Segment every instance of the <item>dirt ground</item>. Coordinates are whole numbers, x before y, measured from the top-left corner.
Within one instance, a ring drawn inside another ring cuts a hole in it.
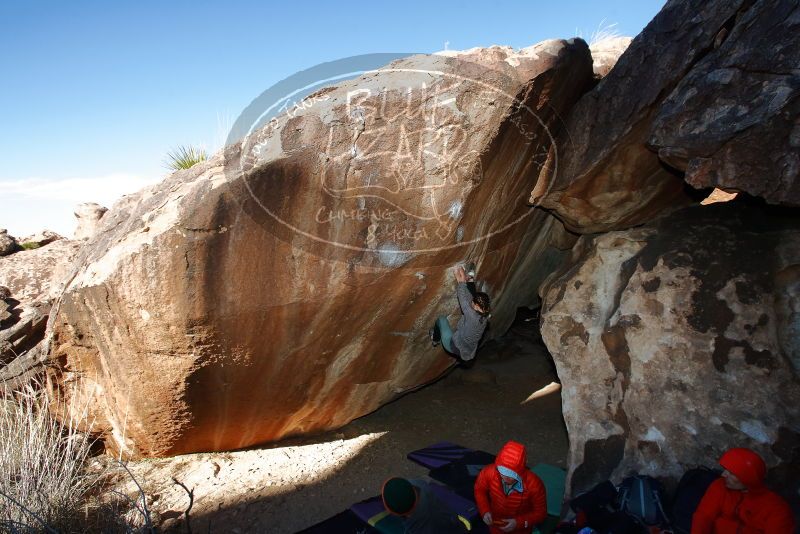
[[[568,443],[561,412],[560,390],[552,385],[547,394],[526,402],[529,396],[557,379],[544,347],[537,342],[533,323],[520,322],[503,338],[488,343],[479,351],[477,362],[471,369],[455,368],[438,382],[401,398],[335,432],[261,448],[221,453],[192,454],[166,459],[131,462],[128,466],[142,485],[155,521],[166,531],[186,532],[183,513],[190,502],[185,491],[173,482],[173,477],[195,492],[189,521],[193,532],[268,533],[293,533],[338,513],[358,501],[378,494],[383,481],[393,475],[424,479],[427,470],[406,459],[407,452],[444,440],[495,453],[510,438],[527,445],[530,466],[543,461],[564,467]],[[136,488],[128,481],[126,492],[133,493]]]

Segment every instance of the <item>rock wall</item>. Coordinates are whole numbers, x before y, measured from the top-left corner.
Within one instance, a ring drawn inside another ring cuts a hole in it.
[[[592,85],[592,61],[585,42],[548,41],[520,51],[499,47],[433,56],[414,56],[309,96],[298,110],[282,115],[217,156],[118,203],[101,218],[100,227],[78,256],[75,275],[51,316],[52,351],[63,367],[52,376],[54,389],[86,400],[109,447],[131,455],[153,456],[235,448],[340,426],[406,391],[436,378],[453,363],[440,349],[432,350],[426,332],[438,314],[457,314],[449,265],[468,259],[477,261],[484,289],[495,296],[493,331],[501,332],[512,322],[517,306],[538,297],[525,271],[530,264],[555,266],[575,239],[548,213],[530,209],[526,201],[565,112]]]
[[[632,42],[609,73],[571,109],[554,148],[558,164],[543,167],[530,199],[558,216],[570,230],[584,235],[573,250],[573,257],[541,288],[543,337],[555,359],[563,385],[564,414],[570,436],[570,486],[573,494],[609,477],[618,480],[634,470],[676,480],[687,467],[698,464],[714,465],[723,450],[739,444],[761,451],[770,466],[770,478],[796,505],[800,441],[798,374],[798,264],[798,192],[800,112],[800,1],[672,0]],[[706,197],[713,186],[717,194],[706,202],[738,200],[680,211],[656,223],[651,222]],[[751,197],[790,207],[768,210]]]
[[[714,466],[721,453],[733,446],[749,446],[763,455],[770,468],[769,481],[796,504],[800,477],[800,369],[797,338],[800,298],[800,218],[730,203],[688,208],[645,227],[580,238],[572,257],[543,287],[542,333],[562,379],[564,415],[570,436],[569,483],[572,495],[608,478],[618,481],[634,471],[676,481],[686,469],[696,465]]]
[[[695,64],[663,102],[652,125],[648,144],[665,163],[685,173],[685,180],[695,188],[719,187],[726,190],[745,191],[775,204],[800,205],[800,41],[800,1],[784,1],[745,3],[714,37],[713,50]]]
[[[530,200],[554,211],[572,231],[587,233],[629,228],[691,201],[685,190],[684,179],[695,188],[716,187],[746,191],[775,203],[798,205],[798,177],[800,157],[798,110],[800,91],[798,25],[798,1],[756,2],[749,0],[671,0],[633,41],[610,72],[568,114],[564,132],[557,141],[558,165],[544,167]]]

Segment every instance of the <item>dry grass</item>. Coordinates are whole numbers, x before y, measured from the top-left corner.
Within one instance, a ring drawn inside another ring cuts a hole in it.
[[[603,19],[598,25],[597,27],[586,40],[588,41],[589,46],[596,46],[606,41],[613,40],[622,36],[617,27],[617,23],[606,24],[606,19]],[[576,28],[575,33],[577,37],[584,38],[582,30]]]
[[[107,482],[116,470],[109,462],[91,461],[93,438],[77,429],[92,428],[85,409],[51,401],[39,383],[30,383],[10,398],[0,400],[0,515],[0,532],[56,532],[60,533],[107,532],[147,532],[152,531],[143,493],[138,500],[108,490]]]

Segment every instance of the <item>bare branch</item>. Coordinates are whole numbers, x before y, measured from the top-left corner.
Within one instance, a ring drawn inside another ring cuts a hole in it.
[[[146,500],[146,496],[143,489],[127,466],[117,459],[116,461],[128,474],[138,488],[140,497],[142,502],[143,513],[147,529],[151,532],[153,532],[153,528],[150,516],[150,512],[147,508]]]
[[[189,503],[188,507],[184,512],[186,523],[187,534],[191,534],[190,516],[189,515],[191,510],[193,506],[194,493],[194,489],[190,490],[184,484],[173,477],[172,480],[174,483],[178,485],[186,491],[189,497]]]

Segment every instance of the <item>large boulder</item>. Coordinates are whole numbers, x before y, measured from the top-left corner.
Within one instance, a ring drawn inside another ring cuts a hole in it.
[[[73,260],[79,248],[79,242],[60,239],[47,246],[30,250],[24,250],[12,255],[0,258],[0,309],[5,305],[6,316],[0,323],[0,364],[5,365],[24,355],[40,343],[44,337],[46,325],[51,304],[63,288],[73,268]],[[6,379],[18,373],[7,368],[0,371],[0,379]]]
[[[667,164],[685,172],[685,180],[695,188],[717,187],[722,189],[744,191],[772,202],[800,206],[800,2],[796,1],[757,2],[751,7],[742,10],[721,29],[714,43],[713,50],[695,64],[661,105],[652,127],[648,143]]]
[[[617,482],[634,471],[675,482],[692,465],[714,466],[722,452],[733,446],[750,446],[764,457],[769,467],[769,482],[797,504],[800,475],[800,313],[800,224],[799,220],[730,202],[681,210],[650,226],[580,238],[571,259],[543,285],[542,336],[556,363],[561,382],[564,416],[570,439],[568,482],[573,495],[608,477]]]
[[[661,213],[689,203],[682,171],[687,171],[689,182],[699,188],[718,185],[747,191],[766,199],[796,204],[798,163],[798,74],[797,1],[755,2],[748,0],[672,0],[668,3],[634,40],[605,77],[567,114],[565,132],[558,138],[558,164],[544,167],[530,200],[556,213],[571,230],[584,233],[622,229],[648,222]]]
[[[593,82],[591,56],[585,42],[549,41],[518,51],[503,46],[430,56],[412,56],[333,87],[322,88],[221,154],[118,202],[103,218],[101,226],[79,257],[80,268],[51,316],[53,356],[65,364],[53,381],[64,394],[86,398],[95,426],[111,449],[147,456],[230,449],[339,426],[436,377],[454,363],[439,349],[431,349],[427,330],[439,313],[458,315],[449,266],[468,259],[477,261],[482,287],[495,297],[492,331],[501,331],[512,322],[517,306],[537,298],[529,277],[543,279],[575,240],[556,219],[527,205],[527,197],[565,112]]]

